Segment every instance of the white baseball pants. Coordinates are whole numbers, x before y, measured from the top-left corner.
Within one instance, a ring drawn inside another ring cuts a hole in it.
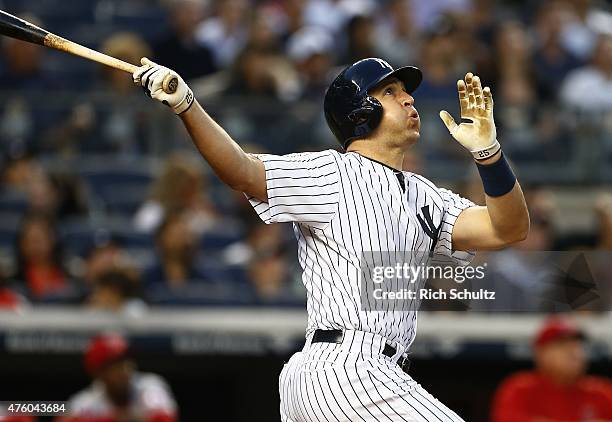
[[[432,396],[397,365],[396,361],[404,352],[404,347],[397,345],[396,357],[390,358],[382,354],[386,340],[377,334],[346,330],[341,343],[310,343],[312,333],[308,338],[302,351],[293,355],[281,372],[279,383],[281,421],[286,422],[393,422],[398,421],[463,422],[463,419]]]

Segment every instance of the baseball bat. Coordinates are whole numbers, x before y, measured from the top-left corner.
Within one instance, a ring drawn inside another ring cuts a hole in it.
[[[134,65],[91,49],[56,35],[28,22],[10,14],[0,10],[0,34],[27,42],[38,44],[81,57],[127,72],[132,73],[139,67]],[[172,75],[167,75],[162,84],[162,88],[166,93],[170,94],[176,91],[178,84],[178,79]]]

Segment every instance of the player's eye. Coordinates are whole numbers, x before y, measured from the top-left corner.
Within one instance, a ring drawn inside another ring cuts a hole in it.
[[[389,95],[393,94],[394,91],[392,87],[389,87],[385,89],[385,95],[389,94]]]

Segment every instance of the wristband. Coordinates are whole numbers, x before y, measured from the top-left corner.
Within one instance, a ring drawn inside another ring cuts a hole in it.
[[[471,152],[475,160],[484,160],[489,158],[496,154],[501,148],[501,147],[500,143],[496,140],[493,144],[486,148],[480,150],[472,151]]]
[[[495,163],[487,165],[476,163],[483,185],[486,194],[491,197],[498,197],[504,195],[512,190],[516,182],[516,178],[506,159],[502,152],[500,158]]]
[[[187,88],[187,91],[182,101],[175,106],[174,105],[174,110],[175,114],[179,115],[186,111],[190,108],[194,101],[194,97],[193,93],[191,89]]]

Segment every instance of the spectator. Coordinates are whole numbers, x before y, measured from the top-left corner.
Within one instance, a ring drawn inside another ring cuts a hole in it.
[[[427,32],[434,29],[442,16],[459,15],[467,14],[472,7],[473,0],[430,0],[426,1],[412,0],[408,0],[414,17],[413,22],[417,29],[423,32]]]
[[[91,309],[123,314],[137,315],[144,310],[144,302],[139,299],[140,287],[140,280],[137,273],[133,269],[119,267],[102,273],[96,280],[93,289],[86,301],[87,306]]]
[[[577,108],[582,111],[594,113],[602,111],[612,111],[612,35],[602,35],[599,40],[590,65],[575,70],[568,75],[563,84],[561,91],[561,99],[566,105]]]
[[[597,30],[600,29],[596,23],[597,17],[601,12],[594,8],[592,0],[568,0],[567,2],[570,9],[561,35],[561,39],[564,47],[577,57],[583,60],[588,60],[592,55],[597,42]],[[606,28],[601,28],[610,31],[610,27]],[[608,16],[608,26],[611,20]]]
[[[438,114],[442,104],[452,101],[456,101],[457,91],[457,77],[460,73],[460,61],[458,57],[458,47],[454,31],[454,23],[450,20],[443,20],[434,32],[428,33],[424,37],[419,53],[421,61],[420,66],[423,72],[423,81],[415,93],[416,101],[421,101],[419,108],[422,133],[428,133],[427,142],[423,144],[425,161],[432,159],[436,160],[457,158],[460,151],[449,141],[448,132],[440,122]]]
[[[26,305],[27,303],[26,299],[20,294],[16,290],[12,289],[7,279],[4,274],[0,273],[0,310],[17,310]]]
[[[516,374],[505,380],[496,393],[492,408],[492,422],[537,421],[561,421],[565,422],[591,420],[612,420],[612,384],[609,380],[586,375],[587,357],[584,348],[585,335],[572,322],[564,318],[555,317],[548,320],[538,333],[534,341],[535,359],[535,370]]]
[[[87,371],[94,381],[91,385],[70,398],[68,407],[70,415],[56,419],[57,422],[97,422],[101,421],[116,422],[130,421],[147,422],[172,422],[178,420],[177,407],[169,387],[163,379],[155,374],[138,372],[133,361],[130,357],[128,345],[124,338],[116,334],[103,334],[93,338],[87,347],[84,362]]]
[[[308,28],[303,28],[291,36],[288,42],[288,55],[292,60],[298,72],[301,83],[301,98],[322,101],[326,89],[329,84],[329,77],[333,62],[333,39],[330,34],[319,28],[310,27]]]
[[[42,104],[32,101],[28,96],[35,95],[44,90],[51,90],[59,87],[61,79],[50,69],[44,69],[44,48],[35,44],[7,37],[1,39],[0,86],[11,93],[4,93],[0,117],[0,140],[3,145],[3,149],[13,156],[19,156],[28,151],[38,151],[40,142],[39,135],[53,120],[54,116],[49,113],[49,109]],[[36,24],[40,24],[39,19],[33,16],[22,16],[27,20]]]
[[[345,29],[347,40],[347,48],[343,59],[341,60],[343,64],[351,64],[359,60],[371,57],[377,57],[374,20],[370,17],[365,15],[355,15],[348,22]]]
[[[37,418],[36,418],[32,416],[23,415],[21,416],[11,416],[1,417],[0,422],[37,422]]]
[[[169,65],[186,79],[198,78],[216,72],[216,67],[213,54],[210,48],[196,41],[196,30],[204,15],[203,2],[198,0],[171,0],[169,13],[171,26],[171,32],[154,46],[155,60],[161,64]]]
[[[2,50],[3,62],[0,71],[0,86],[21,92],[35,92],[43,89],[47,90],[59,87],[60,80],[54,72],[48,69],[44,69],[45,57],[45,49],[39,45],[11,38],[2,38]],[[22,18],[39,26],[43,26],[42,22],[36,16],[30,15],[23,15]]]
[[[17,271],[15,279],[24,282],[30,295],[37,300],[49,295],[54,295],[66,292],[69,288],[68,275],[64,268],[61,249],[52,219],[42,214],[29,214],[24,217],[18,232],[16,249],[17,255]]]
[[[263,11],[274,23],[274,28],[283,43],[287,41],[290,37],[304,26],[304,13],[306,8],[311,2],[307,0],[287,0],[280,2],[273,1],[269,2],[262,7]]]
[[[496,121],[506,143],[506,148],[514,154],[523,154],[522,157],[536,156],[539,148],[538,139],[534,130],[535,122],[538,114],[535,79],[531,64],[531,41],[524,26],[516,21],[509,21],[501,24],[496,35],[495,54],[495,76],[493,88],[499,105],[496,111]]]
[[[599,239],[597,249],[602,250],[612,251],[612,195],[608,194],[603,194],[598,197],[595,205],[595,209],[599,222]]]
[[[197,249],[195,233],[190,229],[185,215],[181,213],[169,213],[160,226],[156,234],[156,244],[158,255],[158,262],[146,271],[144,277],[147,287],[163,284],[172,289],[185,287],[189,281],[208,281],[207,275],[199,271],[195,264],[195,253]]]
[[[247,267],[247,278],[253,292],[255,301],[261,304],[294,304],[300,302],[300,296],[294,287],[287,251],[282,238],[282,230],[272,230],[270,225],[261,225],[251,232],[249,239],[252,255]]]
[[[137,212],[134,219],[136,229],[148,233],[154,232],[165,217],[167,213],[181,211],[186,213],[189,226],[195,233],[200,234],[213,225],[217,218],[216,212],[207,197],[205,180],[200,163],[190,156],[183,154],[175,154],[167,158],[162,171],[153,186],[151,198],[144,203]]]
[[[91,289],[99,278],[108,272],[125,265],[126,261],[124,253],[116,239],[107,239],[109,240],[95,246],[89,253],[86,260],[83,278],[87,289]]]
[[[545,2],[540,8],[537,15],[535,26],[535,48],[532,58],[538,85],[538,91],[542,99],[548,101],[557,101],[558,94],[563,80],[568,73],[580,65],[581,61],[566,49],[561,42],[561,35],[567,14],[567,2],[559,0]]]
[[[273,49],[256,47],[248,44],[237,58],[233,66],[231,80],[224,94],[256,100],[282,100],[286,101],[295,100],[299,94],[299,82],[297,73],[285,56]],[[277,107],[282,106],[277,103]]]
[[[281,47],[280,39],[277,32],[275,31],[273,19],[262,10],[258,8],[252,15],[250,20],[248,40],[250,45],[256,48],[263,49],[268,49],[274,51],[279,51]]]
[[[47,142],[53,150],[64,155],[72,155],[82,152],[125,153],[148,152],[148,145],[139,144],[150,135],[145,124],[152,118],[142,112],[138,104],[142,99],[142,93],[134,89],[132,80],[125,72],[103,66],[100,70],[101,77],[97,88],[106,95],[93,97],[85,102],[78,102],[71,111],[63,123],[49,131]],[[151,56],[151,49],[141,37],[132,32],[119,32],[104,40],[100,48],[103,53],[130,63],[139,63],[141,58]]]
[[[538,312],[554,306],[566,306],[566,303],[557,303],[558,290],[565,287],[557,272],[551,271],[551,257],[549,253],[553,248],[555,231],[554,226],[555,211],[557,207],[550,192],[543,189],[533,188],[525,190],[525,196],[530,215],[530,230],[526,239],[513,247],[486,255],[487,269],[484,280],[475,282],[473,288],[480,286],[496,292],[496,300],[492,301],[473,300],[470,304],[471,310],[513,312]]]
[[[303,14],[304,24],[308,26],[322,27],[335,35],[345,26],[348,19],[349,18],[344,10],[340,7],[341,0],[307,0]]]
[[[77,176],[66,174],[60,174],[50,175],[43,171],[37,173],[33,173],[28,186],[29,208],[30,212],[45,214],[52,216],[59,221],[72,217],[85,217],[88,213],[88,206],[86,202],[85,188],[83,183]]]
[[[22,194],[27,200],[27,208],[30,212],[46,214],[54,217],[59,220],[70,217],[88,215],[88,209],[84,186],[78,177],[66,173],[50,175],[37,160],[30,156],[26,155],[7,161],[0,177],[5,189]]]
[[[249,225],[245,239],[235,243],[226,248],[223,254],[227,264],[232,265],[246,265],[253,260],[258,251],[263,250],[275,250],[282,249],[285,245],[285,241],[283,237],[283,229],[281,225],[267,225],[263,224],[259,221],[252,221]],[[248,219],[252,219],[251,215]]]
[[[291,302],[297,302],[297,297],[291,287],[290,268],[287,260],[286,251],[278,248],[272,248],[268,249],[262,249],[257,251],[248,267],[248,276],[250,284],[253,289],[256,301],[265,304],[269,304]]]
[[[196,30],[196,36],[198,43],[211,50],[217,67],[222,68],[229,67],[235,60],[239,53],[246,45],[248,41],[249,27],[249,6],[247,0],[215,0],[216,13],[211,17],[199,24]]]
[[[369,0],[308,0],[304,12],[304,24],[308,26],[316,26],[321,27],[335,35],[340,35],[340,31],[352,17],[359,15],[365,16],[372,15],[376,12],[377,5],[375,1]]]
[[[389,0],[385,5],[384,13],[381,13],[376,23],[376,41],[378,54],[394,66],[398,67],[403,66],[407,63],[415,63],[416,61],[420,41],[419,34],[412,22],[412,11],[409,4],[406,0]]]
[[[421,66],[423,70],[423,81],[417,90],[419,98],[427,98],[427,100],[442,100],[447,101],[454,100],[456,96],[456,87],[457,79],[456,77],[459,73],[457,55],[457,47],[453,38],[454,24],[451,20],[441,21],[435,32],[431,32],[426,35],[420,51]]]

